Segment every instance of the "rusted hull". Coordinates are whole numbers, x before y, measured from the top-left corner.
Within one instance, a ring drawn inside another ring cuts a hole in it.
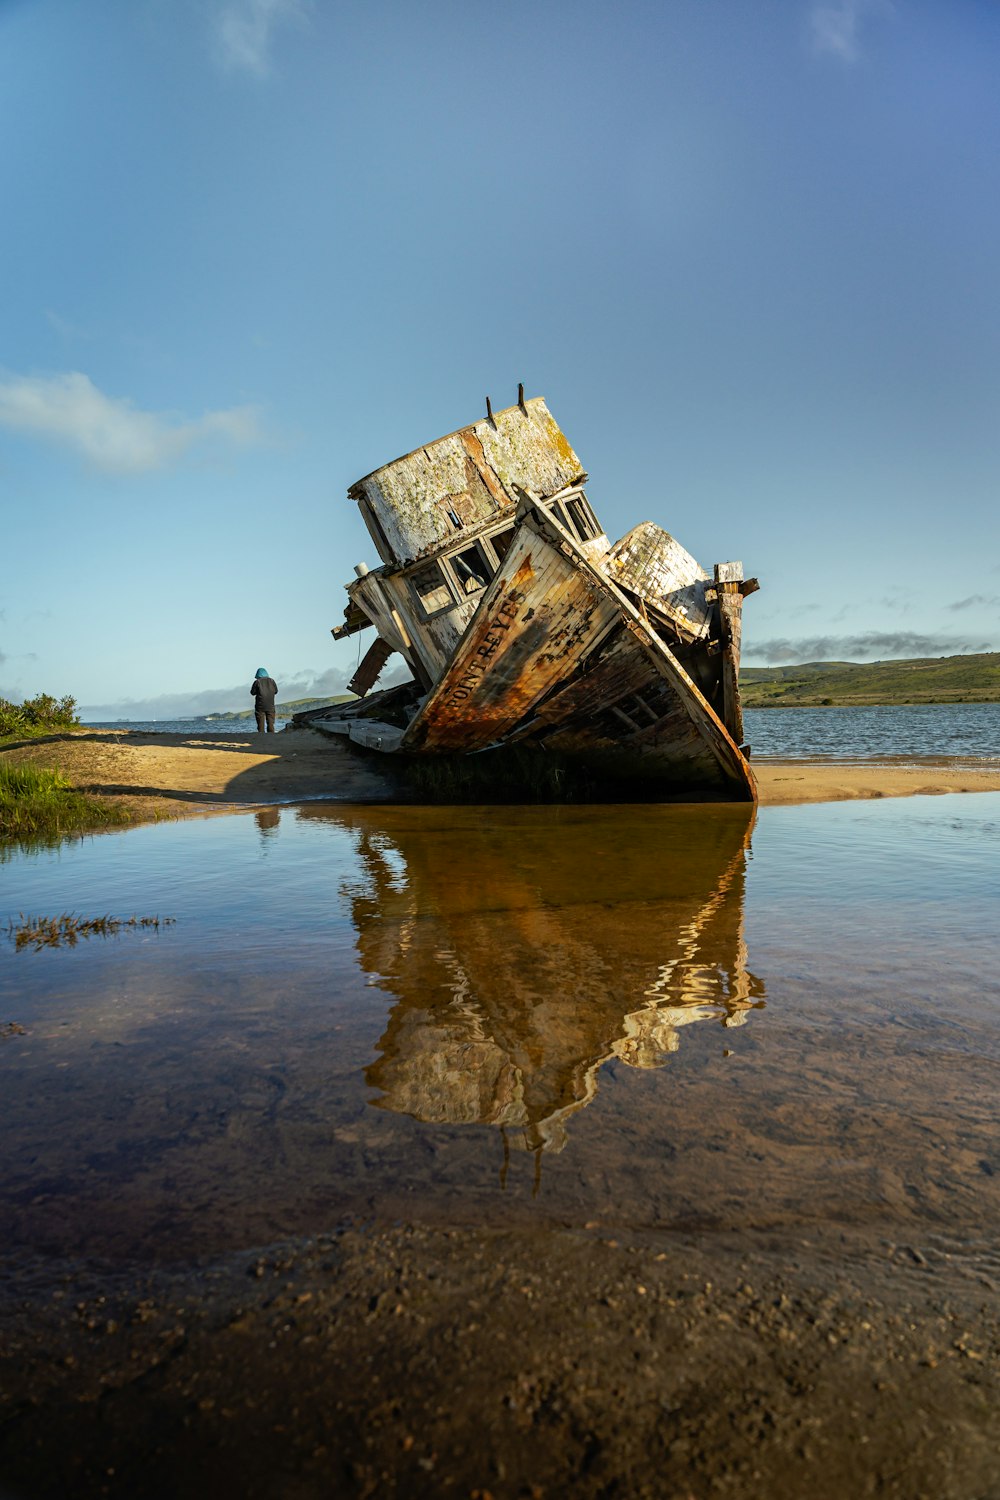
[[[571,761],[578,760],[617,780],[644,783],[665,794],[697,793],[735,801],[756,801],[756,784],[744,755],[676,655],[651,628],[622,590],[592,563],[580,545],[541,506],[525,500],[518,510],[516,531],[502,566],[493,578],[448,667],[401,739],[400,750],[430,754],[470,753],[509,743],[540,745]]]

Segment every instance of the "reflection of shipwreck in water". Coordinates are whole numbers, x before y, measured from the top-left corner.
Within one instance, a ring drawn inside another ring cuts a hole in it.
[[[755,800],[755,785],[745,754],[738,681],[743,597],[758,587],[735,562],[717,564],[711,579],[675,538],[646,521],[611,545],[585,496],[583,466],[541,399],[525,400],[521,391],[517,405],[486,418],[385,465],[350,489],[382,560],[377,570],[358,564],[338,639],[373,626],[377,636],[350,684],[362,702],[304,716],[326,732],[344,734],[369,749],[438,756],[520,746],[594,773],[604,782],[627,781],[658,795],[700,795],[722,800]],[[399,653],[415,679],[411,684],[367,696],[392,653]]]
[[[678,1047],[683,1027],[700,1020],[738,1027],[762,1000],[763,988],[748,970],[743,931],[743,887],[752,815],[743,809],[675,809],[638,813],[583,812],[552,827],[551,816],[519,808],[500,829],[481,826],[477,813],[382,813],[367,823],[356,814],[353,821],[366,878],[351,894],[361,964],[395,1000],[368,1080],[379,1092],[378,1105],[435,1124],[487,1123],[503,1127],[512,1144],[533,1150],[562,1148],[567,1117],[594,1099],[601,1065],[614,1060],[639,1068],[660,1067]]]

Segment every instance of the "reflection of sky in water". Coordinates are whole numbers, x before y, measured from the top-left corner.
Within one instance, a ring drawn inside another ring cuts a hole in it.
[[[292,809],[133,830],[0,865],[0,925],[20,913],[176,917],[176,926],[31,954],[0,947],[0,1026],[17,1021],[26,1034],[0,1036],[5,1131],[0,1144],[0,1231],[9,1245],[155,1254],[249,1244],[328,1225],[344,1212],[487,1219],[522,1214],[659,1224],[768,1225],[884,1216],[933,1222],[955,1233],[990,1222],[1000,1170],[994,1139],[1000,1045],[994,948],[999,795],[763,810],[745,857],[746,816],[735,809]]]

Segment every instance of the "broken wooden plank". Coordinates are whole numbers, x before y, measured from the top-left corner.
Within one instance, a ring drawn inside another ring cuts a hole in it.
[[[393,646],[378,636],[369,648],[347,686],[347,690],[363,698],[374,685],[389,658],[394,654]]]

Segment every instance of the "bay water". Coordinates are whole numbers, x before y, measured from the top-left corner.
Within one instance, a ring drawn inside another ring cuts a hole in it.
[[[745,737],[752,745],[754,758],[766,757],[876,761],[889,760],[917,763],[947,758],[965,766],[996,767],[1000,762],[1000,703],[821,707],[745,710]]]

